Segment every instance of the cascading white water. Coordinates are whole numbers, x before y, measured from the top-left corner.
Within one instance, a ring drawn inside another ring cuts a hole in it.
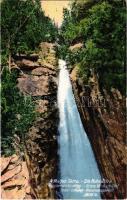
[[[101,179],[97,165],[94,156],[89,140],[84,130],[79,114],[74,97],[68,71],[66,68],[66,62],[62,60],[59,60],[59,64],[60,72],[59,76],[58,97],[58,103],[60,115],[59,132],[59,136],[58,140],[59,144],[60,168],[61,191],[64,199],[101,199],[100,194],[100,185]]]

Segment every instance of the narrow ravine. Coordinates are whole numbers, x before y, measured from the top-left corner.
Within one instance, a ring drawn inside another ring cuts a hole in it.
[[[85,131],[84,130],[78,111],[72,90],[71,81],[70,83],[69,75],[65,61],[59,59],[59,65],[60,71],[59,75],[58,96],[58,105],[60,114],[59,133],[58,143],[59,143],[60,170],[61,190],[64,199],[101,199],[100,194],[100,186],[101,178],[94,156],[89,140]]]
[[[62,200],[76,200],[127,199],[127,186],[126,176],[127,156],[126,133],[126,63],[126,45],[125,41],[126,37],[126,8],[127,0],[25,0],[0,0],[1,12],[1,29],[3,29],[1,36],[1,130],[1,200],[18,199],[30,200],[35,199],[39,200],[43,199]]]

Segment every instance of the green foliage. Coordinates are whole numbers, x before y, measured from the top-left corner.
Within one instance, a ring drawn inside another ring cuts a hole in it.
[[[65,59],[66,57],[67,54],[68,56],[68,46],[66,45],[60,45],[59,47],[58,45],[57,52],[57,56],[60,57],[62,58],[60,59]]]
[[[42,10],[41,5],[41,0],[2,0],[0,4],[1,4],[1,9],[2,15],[1,20],[2,36],[1,34],[2,60],[2,67],[3,65],[2,74],[1,90],[2,96],[1,104],[2,118],[2,153],[7,155],[8,154],[12,154],[14,150],[12,145],[15,134],[18,135],[22,143],[23,143],[27,132],[29,128],[32,124],[36,116],[35,110],[35,106],[30,96],[26,97],[20,93],[16,85],[17,75],[16,73],[10,73],[8,69],[4,67],[8,65],[10,70],[11,64],[11,58],[14,55],[23,53],[28,54],[36,50],[41,42],[54,42],[56,38],[57,34],[57,29],[54,24],[50,19],[50,18],[45,16]]]
[[[35,109],[35,105],[34,104],[29,96],[25,97],[19,91],[19,90],[16,85],[17,76],[17,72],[11,73],[9,72],[7,68],[4,68],[2,73],[1,92],[1,111],[2,117],[1,126],[2,146],[2,154],[12,154],[14,151],[12,143],[13,143],[14,134],[18,135],[22,142],[24,141],[26,134],[36,117]]]
[[[103,87],[109,88],[113,87],[118,88],[121,92],[125,92],[125,39],[126,35],[125,31],[126,23],[126,8],[125,1],[121,0],[95,0],[97,1],[89,0],[80,1],[75,1],[72,3],[71,10],[66,11],[64,20],[63,25],[61,28],[60,36],[62,39],[61,46],[64,45],[69,46],[79,42],[81,42],[84,44],[84,48],[80,51],[78,55],[72,52],[67,51],[66,58],[68,61],[68,56],[71,64],[78,63],[79,69],[79,74],[83,77],[87,77],[87,81],[93,69],[99,76],[100,85]]]
[[[2,15],[1,19],[2,37],[1,36],[2,42],[2,51],[8,55],[11,51],[11,54],[22,53],[27,53],[27,52],[35,50],[42,41],[50,41],[50,42],[55,40],[57,34],[57,30],[55,26],[48,17],[45,16],[44,13],[41,8],[41,4],[39,0],[31,1],[33,0],[12,0],[14,1],[7,0],[3,0],[1,4],[1,9]]]

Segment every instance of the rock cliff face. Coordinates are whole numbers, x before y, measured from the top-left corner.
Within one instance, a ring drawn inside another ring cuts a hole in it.
[[[28,171],[26,164],[27,163],[23,161],[16,155],[12,155],[14,156],[6,157],[2,157],[0,158],[1,166],[1,199],[32,199],[30,192],[29,176]]]
[[[101,187],[104,188],[108,187],[108,191],[102,192],[102,197],[108,199],[124,199],[126,196],[126,170],[127,158],[125,142],[126,142],[125,127],[125,98],[121,95],[119,91],[113,88],[110,93],[105,90],[100,92],[97,76],[93,73],[93,77],[89,80],[89,84],[86,86],[84,85],[82,80],[77,76],[77,71],[75,67],[70,75],[72,80],[73,88],[75,97],[83,124],[87,134],[91,142],[98,164],[102,178],[106,180]]]
[[[48,198],[54,199],[55,193],[53,187],[49,187],[50,180],[56,177],[57,167],[57,136],[58,116],[58,112],[56,103],[57,95],[57,60],[55,54],[55,45],[48,43],[42,43],[40,46],[40,51],[39,55],[33,55],[28,58],[24,57],[16,58],[16,65],[20,68],[21,72],[21,77],[18,78],[18,86],[21,92],[25,95],[31,95],[33,99],[36,103],[36,108],[39,114],[36,120],[33,125],[30,129],[28,135],[26,139],[26,151],[25,156],[27,165],[29,172],[30,181],[31,187],[31,192],[34,198],[41,199],[50,199]]]

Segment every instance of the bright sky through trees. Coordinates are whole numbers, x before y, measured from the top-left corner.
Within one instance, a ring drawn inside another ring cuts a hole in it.
[[[56,0],[58,1],[51,0],[53,1],[43,0],[42,1],[42,7],[45,12],[45,14],[55,21],[56,25],[60,26],[62,24],[63,16],[63,8],[67,8],[69,5],[70,1],[68,0],[61,1],[59,0],[60,1]]]

